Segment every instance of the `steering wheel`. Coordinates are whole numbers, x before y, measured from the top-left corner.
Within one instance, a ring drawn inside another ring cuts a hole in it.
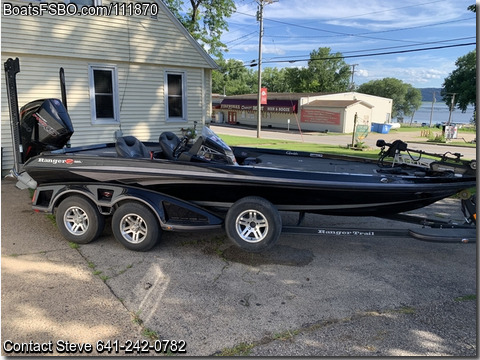
[[[186,146],[189,140],[188,137],[185,136],[177,145],[174,149],[173,152],[173,157],[176,159],[186,148]]]
[[[194,121],[194,125],[193,130],[191,130],[187,129],[186,133],[182,139],[173,150],[173,156],[176,160],[180,155],[181,153],[185,151],[190,140],[191,139],[195,137],[197,121]],[[184,130],[183,128],[182,131]]]

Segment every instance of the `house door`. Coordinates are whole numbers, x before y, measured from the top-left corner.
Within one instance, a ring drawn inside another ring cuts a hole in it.
[[[229,111],[228,114],[228,123],[231,124],[236,124],[237,122],[237,112],[233,111]]]

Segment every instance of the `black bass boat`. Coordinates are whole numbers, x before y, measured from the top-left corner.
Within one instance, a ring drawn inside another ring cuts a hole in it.
[[[229,237],[245,250],[258,251],[268,248],[278,239],[282,228],[279,210],[341,215],[373,216],[394,214],[426,206],[476,185],[476,161],[460,160],[460,154],[440,155],[435,159],[425,159],[425,153],[408,149],[407,143],[400,141],[389,144],[381,141],[377,144],[382,150],[378,161],[316,153],[237,147],[231,148],[207,127],[203,125],[202,134],[194,141],[187,136],[181,139],[171,132],[160,133],[158,142],[142,142],[132,136],[119,137],[116,142],[71,148],[65,147],[73,132],[73,126],[64,104],[67,100],[47,99],[34,101],[22,107],[19,115],[16,98],[15,75],[19,70],[18,60],[5,63],[14,142],[15,168],[12,172],[18,180],[18,186],[35,188],[34,209],[56,213],[61,233],[71,241],[86,243],[93,240],[102,232],[105,216],[111,216],[114,236],[131,250],[147,250],[156,244],[160,230],[184,230],[207,229],[224,226]]]
[[[27,160],[22,168],[40,185],[63,183],[108,183],[132,186],[163,193],[209,208],[229,208],[237,201],[248,196],[262,197],[272,203],[278,210],[302,211],[325,214],[371,216],[398,213],[423,207],[475,185],[476,179],[469,167],[455,168],[451,164],[435,162],[432,166],[442,167],[442,171],[414,166],[379,166],[376,161],[362,160],[324,154],[237,147],[231,149],[208,128],[204,126],[203,134],[189,149],[186,145],[176,156],[169,153],[168,148],[174,148],[183,142],[172,133],[167,134],[171,139],[164,142],[165,134],[161,135],[159,144],[141,142],[130,136],[119,138],[116,143],[64,149],[43,152]]]

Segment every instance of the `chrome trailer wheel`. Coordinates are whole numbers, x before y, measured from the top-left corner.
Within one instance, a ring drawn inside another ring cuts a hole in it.
[[[269,228],[269,224],[267,218],[260,212],[254,209],[248,209],[241,213],[237,218],[235,222],[236,229],[237,233],[242,240],[248,243],[257,243],[263,240],[268,234]]]
[[[234,203],[227,213],[225,220],[225,229],[228,236],[235,244],[246,251],[255,252],[260,252],[265,250],[274,245],[280,236],[282,225],[281,218],[279,213],[275,206],[265,199],[251,196],[243,198]]]
[[[101,215],[95,205],[87,199],[81,196],[70,196],[63,200],[59,205],[56,211],[56,222],[59,229],[63,236],[69,241],[81,244],[86,244],[96,239],[103,232],[105,221],[103,215]]]
[[[138,251],[147,251],[154,247],[160,238],[161,229],[155,216],[145,205],[132,202],[121,205],[114,213],[112,219],[112,230],[116,239],[128,249]]]

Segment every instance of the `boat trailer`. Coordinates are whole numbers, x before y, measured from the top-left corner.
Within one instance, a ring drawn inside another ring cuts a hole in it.
[[[37,188],[34,198],[34,210],[53,212],[56,204],[54,194],[62,194],[57,199],[64,201],[62,206],[66,214],[72,208],[84,210],[97,220],[97,226],[82,240],[84,244],[99,236],[104,224],[103,216],[111,215],[112,207],[121,204],[118,208],[128,214],[134,210],[152,217],[130,201],[123,202],[123,200],[135,200],[149,206],[162,225],[156,230],[193,230],[198,226],[204,230],[221,227],[224,219],[191,203],[173,198],[167,195],[133,188],[134,187],[97,184],[85,185],[78,189],[75,184],[66,186],[54,185],[37,187],[36,182],[26,172],[22,172],[25,158],[22,140],[19,134],[20,122],[16,83],[16,75],[20,70],[18,58],[6,60],[5,65],[7,95],[11,118],[11,128],[14,152],[14,168],[11,173],[18,181],[17,186],[21,188]],[[379,236],[383,237],[402,236],[410,236],[418,240],[448,243],[476,243],[476,200],[466,192],[461,194],[462,209],[465,219],[464,225],[452,222],[428,219],[413,215],[399,214],[384,218],[418,225],[411,229],[404,228],[394,229],[311,227],[301,226],[306,212],[300,212],[297,226],[278,226],[284,234],[327,236],[334,238],[338,236],[359,237]],[[460,160],[460,154],[454,154],[453,160],[445,154],[435,161],[413,157],[405,158],[397,156],[399,152],[407,150],[406,144],[400,141],[393,146],[384,142],[376,144],[381,147],[383,154],[378,165],[389,167],[383,160],[387,157],[394,157],[395,161],[420,166],[427,164],[434,170],[447,169],[455,174],[474,173],[476,169],[476,160],[466,161]],[[185,212],[189,214],[195,213],[204,222],[196,223],[193,227],[185,223],[182,217]],[[62,103],[66,109],[65,82],[63,69],[60,69],[60,86],[62,90]],[[127,243],[126,247],[143,252],[154,245],[153,241],[149,245],[138,248]],[[420,155],[437,155],[416,151]],[[165,210],[158,207],[160,203],[164,204]],[[151,203],[153,198],[158,199],[156,204]],[[73,238],[80,243],[76,234]],[[390,151],[384,150],[388,144]],[[156,224],[155,218],[150,223]],[[113,203],[114,198],[119,201]],[[78,195],[84,195],[81,199]],[[89,198],[91,202],[84,200]],[[117,214],[122,212],[117,210]]]
[[[333,227],[312,227],[302,226],[305,216],[304,212],[300,212],[297,224],[289,226],[287,225],[282,227],[282,234],[322,236],[327,236],[334,238],[339,236],[356,238],[361,237],[405,237],[409,236],[415,239],[423,241],[441,243],[476,243],[476,204],[475,195],[465,199],[461,199],[461,209],[465,219],[465,223],[461,224],[456,222],[425,218],[417,215],[401,214],[397,214],[381,217],[383,219],[395,221],[422,226],[422,227],[389,229],[381,228],[355,228]]]

